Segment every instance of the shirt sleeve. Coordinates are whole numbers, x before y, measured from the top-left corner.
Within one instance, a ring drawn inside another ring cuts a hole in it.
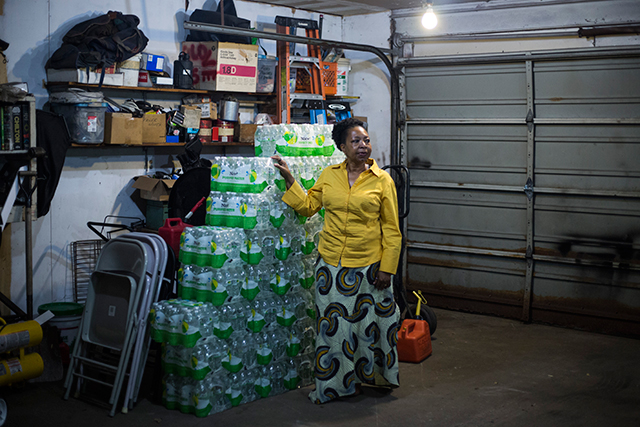
[[[297,181],[284,193],[282,200],[299,214],[307,217],[311,217],[323,207],[322,200],[322,175],[311,189],[309,189],[307,194],[305,195],[304,191]]]
[[[388,177],[383,186],[383,190],[380,215],[381,215],[382,251],[380,270],[391,274],[395,274],[397,269],[400,256],[402,241],[402,235],[399,228],[397,197],[395,186],[392,179]]]

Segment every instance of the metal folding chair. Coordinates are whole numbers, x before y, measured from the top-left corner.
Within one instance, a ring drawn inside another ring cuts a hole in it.
[[[66,389],[64,398],[68,399],[75,377],[79,380],[76,392],[79,397],[84,380],[112,388],[108,403],[111,407],[110,416],[114,415],[138,330],[139,307],[141,296],[148,287],[147,270],[149,255],[144,243],[131,239],[115,238],[105,244],[97,261],[96,270],[92,274],[79,334],[74,347],[65,384]],[[101,355],[97,348],[105,348],[119,354],[115,361]],[[113,374],[113,382],[105,380],[102,373]],[[92,376],[89,372],[97,374]]]

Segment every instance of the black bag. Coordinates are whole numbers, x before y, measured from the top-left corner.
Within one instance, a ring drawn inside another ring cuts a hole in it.
[[[71,145],[70,137],[63,117],[56,114],[40,110],[36,110],[36,124],[37,146],[44,148],[47,154],[45,158],[39,158],[37,161],[37,217],[45,216],[49,211],[51,203],[56,191],[64,164],[68,147]]]
[[[185,41],[215,41],[235,43],[246,44],[251,44],[251,37],[229,35],[199,31],[190,30]],[[200,9],[196,9],[191,15],[189,20],[193,22],[221,25],[221,15],[220,11],[214,12]],[[235,7],[232,11],[233,15],[229,14],[227,4],[225,1],[225,8],[226,12],[224,16],[225,26],[235,27],[249,29],[250,27],[250,21],[245,19],[239,18],[235,15]]]
[[[48,69],[90,68],[99,67],[103,68],[125,60],[143,51],[148,42],[148,38],[137,27],[140,21],[136,15],[125,15],[120,12],[110,11],[108,13],[80,23],[73,27],[63,38],[63,45],[57,50],[53,54],[44,67]]]

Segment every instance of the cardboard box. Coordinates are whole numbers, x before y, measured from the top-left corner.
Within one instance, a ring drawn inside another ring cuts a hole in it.
[[[104,144],[117,145],[142,145],[142,130],[143,118],[135,118],[129,113],[105,113]]]
[[[201,111],[201,119],[210,119],[215,120],[218,118],[217,109],[217,103],[208,102],[206,103],[196,104],[194,105],[200,107]]]
[[[258,46],[234,43],[216,42],[182,42],[182,50],[188,53],[193,64],[192,72],[195,86],[198,89],[217,91],[244,92],[254,93],[256,91],[257,77]]]
[[[139,69],[122,68],[118,70],[123,74],[123,86],[134,87],[138,87],[139,73]]]
[[[70,82],[94,84],[99,84],[100,80],[100,74],[95,72],[90,72],[88,77],[85,69],[47,69],[47,82]],[[116,73],[112,74],[105,74],[104,76],[103,85],[122,86],[124,85],[124,75],[121,73]]]
[[[258,124],[243,124],[237,123],[234,129],[234,140],[239,142],[252,143],[254,142],[254,137]]]
[[[144,114],[142,120],[142,139],[143,143],[164,143],[166,140],[166,114]]]
[[[148,53],[142,53],[142,57],[140,63],[140,68],[148,71],[152,71],[161,72],[165,71],[165,67],[167,62],[165,57],[161,55],[157,55]]]
[[[139,176],[134,178],[133,188],[140,189],[140,197],[147,200],[162,201],[168,201],[171,190],[176,180],[151,178],[147,176]]]
[[[136,54],[128,59],[117,64],[119,69],[132,69],[139,70],[142,57],[142,54]]]
[[[180,111],[184,116],[184,120],[181,126],[187,128],[192,128],[199,129],[200,125],[201,114],[201,110],[198,106],[180,105]]]

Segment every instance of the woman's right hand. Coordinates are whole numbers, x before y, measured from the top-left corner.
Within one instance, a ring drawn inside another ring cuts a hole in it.
[[[274,167],[279,170],[280,174],[285,179],[286,187],[288,190],[292,184],[296,181],[293,175],[289,169],[287,163],[279,156],[272,156],[271,159],[274,160]]]

